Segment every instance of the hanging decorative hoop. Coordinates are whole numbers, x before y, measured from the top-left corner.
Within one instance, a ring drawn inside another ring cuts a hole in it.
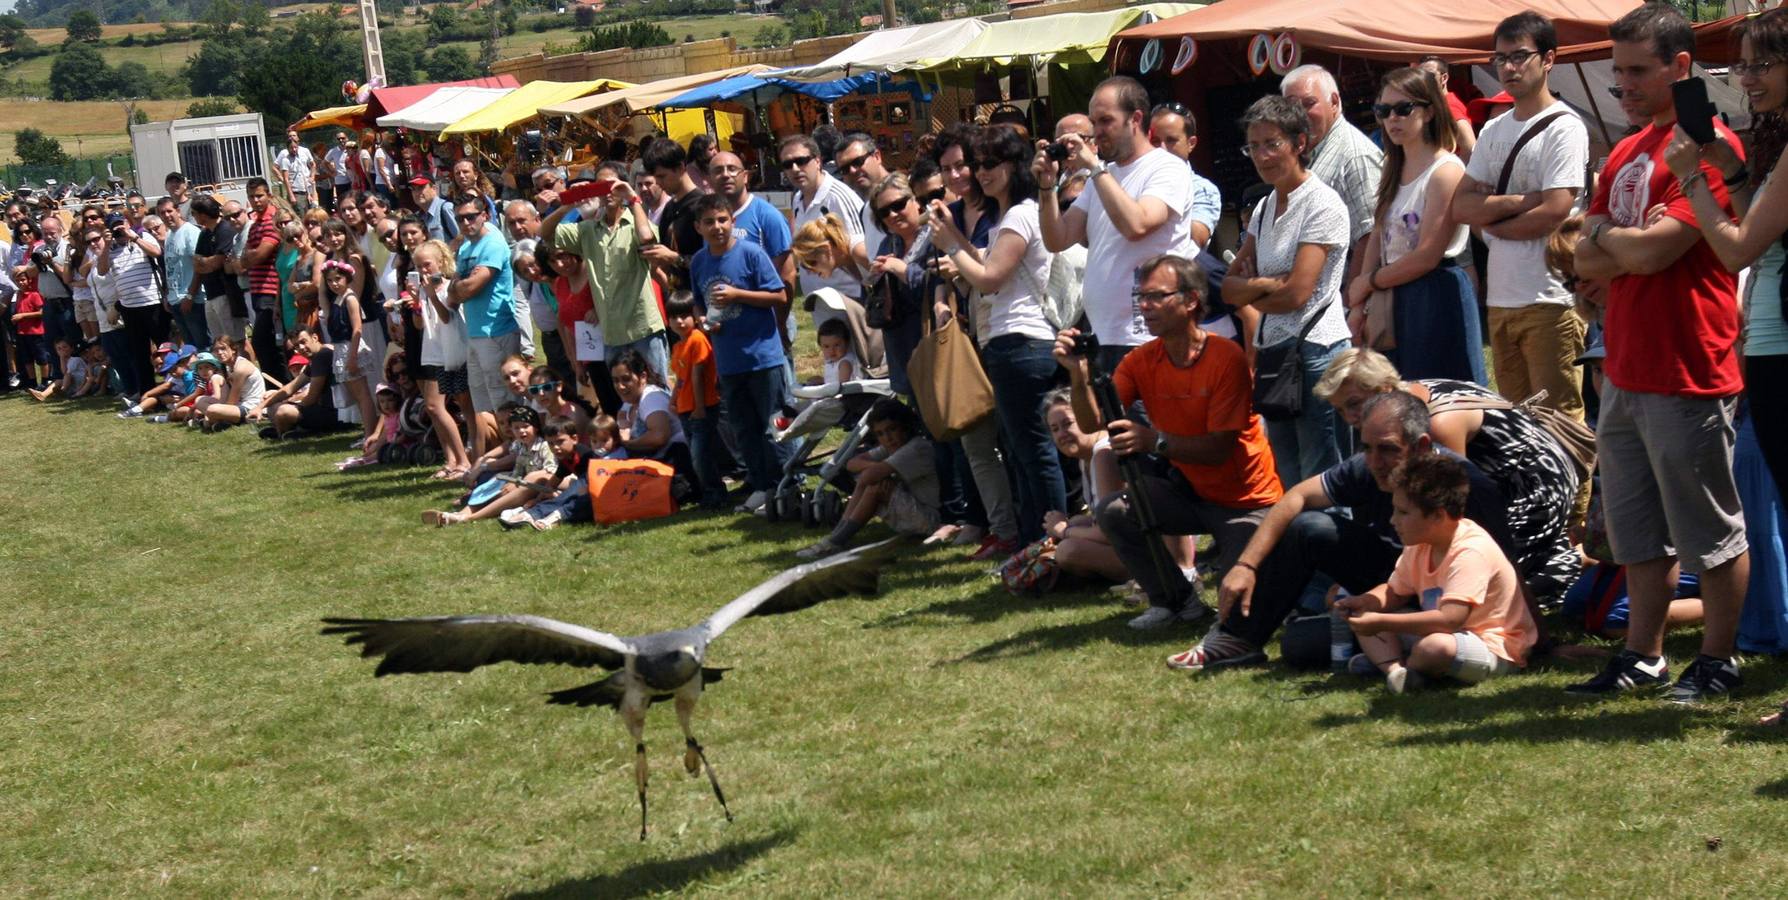
[[[1138,66],[1139,74],[1146,75],[1160,67],[1163,55],[1163,50],[1159,38],[1149,41],[1144,47],[1140,55]]]
[[[1301,47],[1294,33],[1286,32],[1274,38],[1272,43],[1271,66],[1275,74],[1284,75],[1297,68],[1301,61]]]
[[[1248,48],[1248,61],[1250,69],[1255,76],[1259,76],[1266,72],[1270,63],[1272,38],[1269,34],[1262,33],[1254,36],[1250,41]]]
[[[1182,38],[1174,61],[1170,69],[1170,73],[1175,76],[1182,74],[1195,62],[1198,52],[1197,41],[1189,35]]]

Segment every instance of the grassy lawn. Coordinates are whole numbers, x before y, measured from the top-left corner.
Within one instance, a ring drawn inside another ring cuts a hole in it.
[[[153,75],[175,75],[185,62],[202,48],[203,41],[195,40],[148,46],[134,46],[124,47],[109,45],[99,48],[99,52],[109,66],[115,67],[128,62],[142,63]],[[19,79],[47,85],[51,69],[59,55],[52,53],[19,62],[5,68],[2,73],[6,79]]]
[[[70,157],[87,158],[130,153],[131,145],[122,103],[115,101],[54,102],[16,99],[0,99],[0,164],[17,162],[14,152],[14,134],[24,127],[34,127],[59,140]],[[184,116],[194,97],[175,100],[140,101],[138,107],[147,111],[153,121],[163,121]]]
[[[1785,686],[1780,666],[1754,663],[1741,701],[1689,711],[1638,698],[1595,707],[1569,703],[1558,690],[1581,671],[1548,670],[1472,688],[1391,698],[1375,684],[1271,669],[1189,679],[1160,664],[1196,633],[1137,634],[1099,590],[1015,600],[955,551],[910,549],[885,579],[882,597],[840,600],[782,618],[744,621],[717,644],[712,660],[733,670],[711,690],[696,722],[738,818],[725,825],[705,783],[682,776],[674,715],[659,707],[648,724],[654,830],[638,843],[628,740],[609,712],[545,707],[541,693],[590,681],[583,671],[511,668],[374,681],[370,664],[316,631],[318,617],[524,610],[628,634],[689,623],[783,566],[816,532],[728,515],[688,515],[655,523],[517,534],[489,525],[423,530],[416,513],[452,497],[417,468],[334,472],[347,438],[268,446],[241,428],[215,436],[116,419],[99,404],[51,407],[0,396],[0,504],[11,525],[0,554],[9,617],[0,684],[0,792],[10,800],[0,857],[11,861],[0,895],[627,897],[699,890],[746,896],[1149,895],[1199,892],[1243,896],[1437,895],[1770,896],[1788,891],[1788,783],[1779,736],[1747,726]],[[1677,635],[1671,654],[1685,661],[1695,636]]]

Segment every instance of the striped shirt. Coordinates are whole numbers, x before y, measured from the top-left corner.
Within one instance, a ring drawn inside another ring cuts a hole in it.
[[[277,252],[268,256],[263,264],[249,266],[248,270],[249,290],[252,295],[279,295],[279,279],[276,264]],[[280,241],[276,224],[274,208],[270,205],[262,216],[252,220],[246,250],[250,252],[263,245],[269,243],[277,245]]]
[[[154,265],[141,246],[136,241],[111,250],[110,269],[106,276],[116,293],[118,305],[128,308],[134,308],[157,305],[162,301],[157,286]],[[154,238],[143,235],[138,240],[154,243]]]

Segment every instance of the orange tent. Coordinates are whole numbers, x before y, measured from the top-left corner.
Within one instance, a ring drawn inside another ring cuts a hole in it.
[[[1206,57],[1206,42],[1234,42],[1225,56],[1240,48],[1245,65],[1247,47],[1256,35],[1294,35],[1300,55],[1308,51],[1387,62],[1412,62],[1427,54],[1460,61],[1487,56],[1493,48],[1493,30],[1499,21],[1518,12],[1532,10],[1552,18],[1562,47],[1606,40],[1608,24],[1639,5],[1638,0],[1477,0],[1447,3],[1419,0],[1224,0],[1190,12],[1120,32],[1113,38],[1108,53],[1114,72],[1149,74],[1168,71],[1179,59],[1183,37],[1195,40],[1197,57]]]

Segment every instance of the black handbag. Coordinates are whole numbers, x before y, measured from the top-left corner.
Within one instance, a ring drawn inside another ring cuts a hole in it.
[[[1304,377],[1300,350],[1306,336],[1321,319],[1334,301],[1330,300],[1303,327],[1293,340],[1257,349],[1253,401],[1255,411],[1271,422],[1297,419],[1303,411]]]

